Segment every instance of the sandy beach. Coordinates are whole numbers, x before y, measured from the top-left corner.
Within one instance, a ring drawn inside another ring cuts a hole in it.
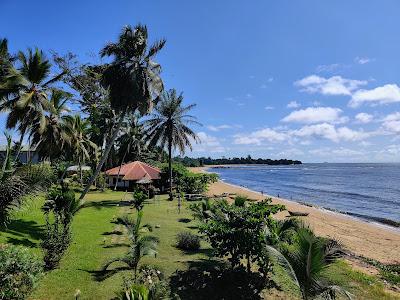
[[[318,235],[333,238],[341,242],[347,250],[359,256],[363,256],[377,260],[383,263],[400,263],[400,230],[388,226],[365,221],[345,215],[314,207],[311,207],[287,200],[266,195],[268,191],[263,195],[258,192],[252,191],[242,187],[229,184],[222,181],[218,181],[210,186],[207,194],[210,196],[219,195],[223,193],[233,193],[247,196],[252,199],[262,200],[268,197],[272,198],[273,203],[282,204],[286,206],[287,210],[299,212],[305,212],[310,214],[305,217],[301,217]],[[288,215],[288,211],[278,213],[277,218],[284,218]],[[195,172],[204,172],[206,168],[191,168]]]

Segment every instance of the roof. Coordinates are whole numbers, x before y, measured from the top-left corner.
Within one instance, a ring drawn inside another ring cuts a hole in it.
[[[122,165],[120,172],[119,172],[120,166],[107,170],[105,173],[110,176],[118,176],[118,171],[121,176],[123,176],[122,180],[133,180],[135,181],[147,179],[148,180],[153,180],[160,179],[161,170],[142,162],[138,161],[135,161],[130,163]]]

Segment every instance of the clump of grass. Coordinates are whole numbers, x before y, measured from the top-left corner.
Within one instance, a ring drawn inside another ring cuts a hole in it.
[[[191,233],[187,231],[183,232],[177,233],[176,242],[177,240],[176,247],[182,250],[191,251],[195,251],[199,249],[200,247],[200,237],[197,235]]]
[[[245,204],[247,200],[248,202],[248,197],[239,195],[235,197],[234,201],[234,205],[239,207],[243,207]]]

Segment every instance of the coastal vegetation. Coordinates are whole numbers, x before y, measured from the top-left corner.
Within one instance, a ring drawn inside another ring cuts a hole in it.
[[[51,60],[39,49],[9,54],[7,39],[0,40],[0,109],[7,114],[7,127],[18,132],[17,141],[13,143],[11,135],[6,133],[7,145],[0,174],[0,299],[80,299],[243,299],[282,298],[309,299],[321,297],[328,299],[357,296],[378,299],[399,297],[386,292],[386,287],[377,276],[367,276],[351,269],[344,259],[345,249],[335,240],[317,236],[306,223],[293,218],[279,220],[277,215],[286,210],[284,205],[272,203],[271,198],[255,201],[240,195],[207,195],[208,188],[219,179],[216,174],[194,172],[186,167],[191,161],[172,157],[175,151],[183,154],[199,139],[193,126],[200,123],[189,113],[196,105],[185,105],[183,96],[172,89],[165,91],[161,75],[161,66],[153,60],[166,44],[165,39],[150,44],[146,25],[123,28],[116,42],[107,44],[100,52],[100,56],[109,58],[105,64],[80,63],[72,53],[62,56],[54,53]],[[133,159],[142,160],[154,166],[152,170],[160,173],[159,188],[146,174],[124,191],[116,191],[120,173],[114,184],[106,181],[106,168],[122,165]],[[300,164],[300,161],[251,159],[247,158],[193,160],[200,164],[231,164],[235,163]],[[382,267],[383,276],[397,285],[398,266]],[[29,155],[24,163],[21,158],[24,143],[28,143]],[[72,114],[70,107],[83,113]]]

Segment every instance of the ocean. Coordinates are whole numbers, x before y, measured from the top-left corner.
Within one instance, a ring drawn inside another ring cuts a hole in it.
[[[303,202],[344,213],[365,219],[386,223],[391,223],[390,221],[400,222],[400,164],[369,164],[349,163],[335,164],[331,163],[313,164],[306,163],[301,165],[281,166],[256,165],[242,166],[229,166],[229,168],[213,168],[209,170],[220,175],[220,179],[226,182],[244,187],[267,194],[299,202]]]

